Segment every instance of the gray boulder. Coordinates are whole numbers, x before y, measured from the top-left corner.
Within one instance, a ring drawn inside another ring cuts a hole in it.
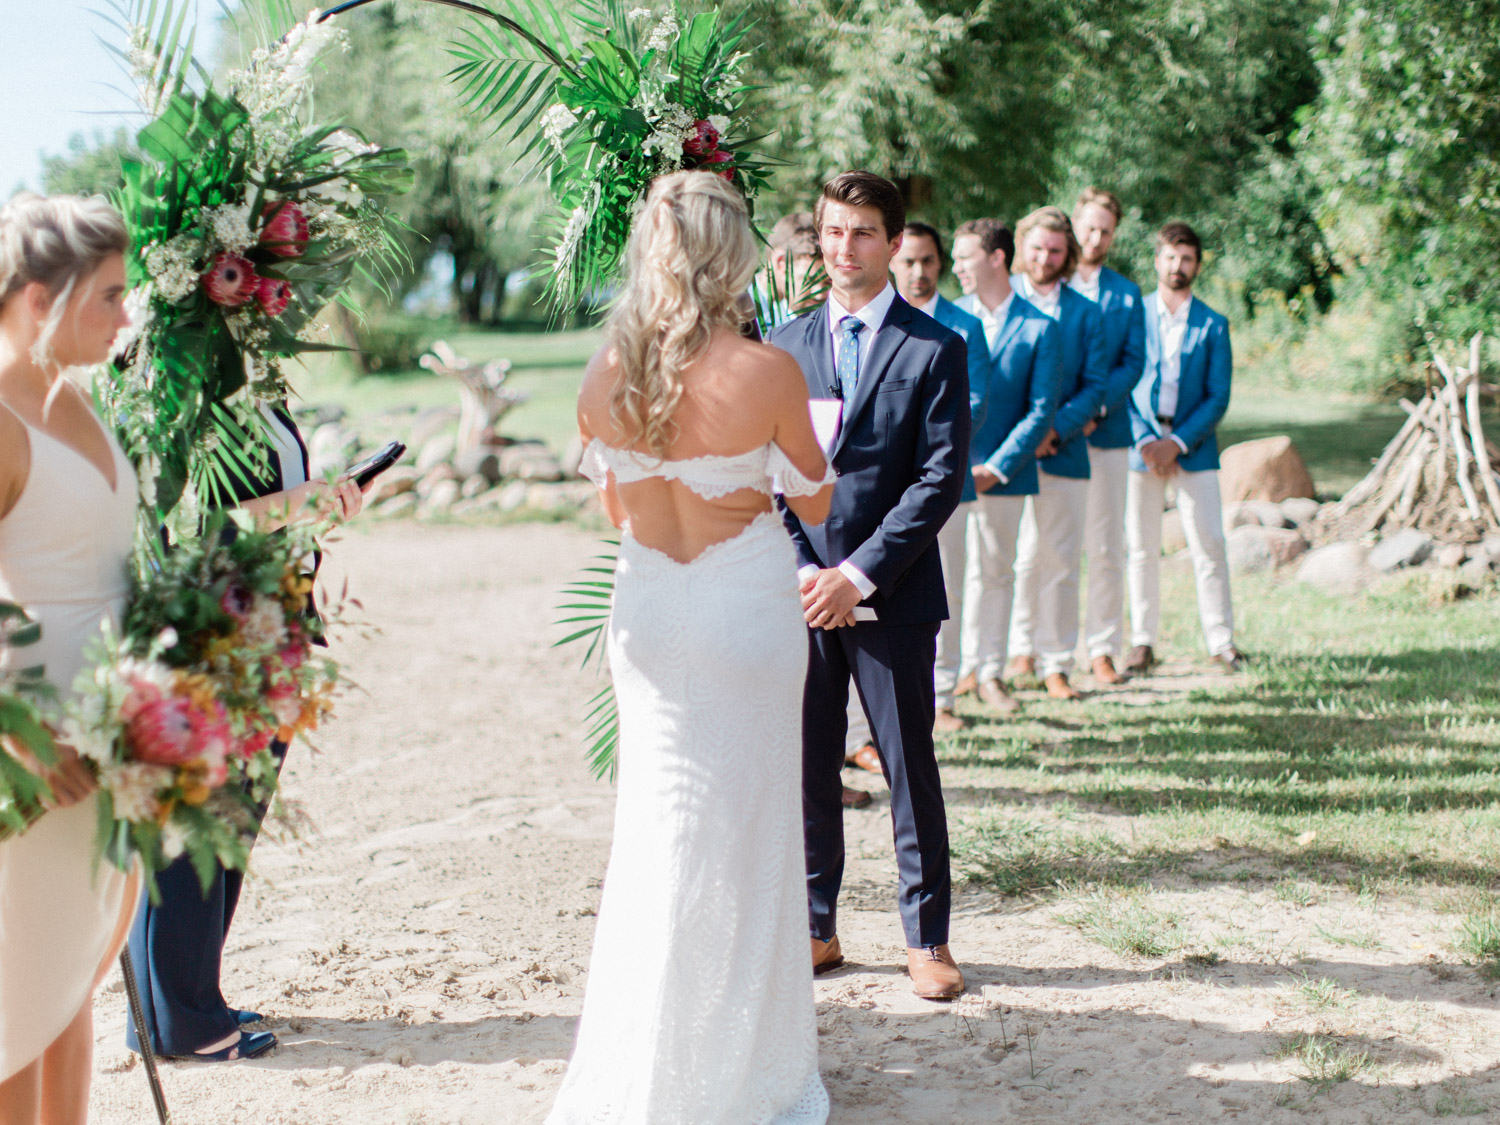
[[[424,514],[448,511],[461,497],[461,486],[457,481],[449,479],[437,482],[422,501],[420,510]]]
[[[1371,568],[1382,573],[1388,573],[1401,568],[1419,565],[1432,553],[1434,539],[1426,533],[1414,528],[1405,528],[1386,536],[1370,550],[1366,561]]]
[[[1367,551],[1361,544],[1350,542],[1337,542],[1306,552],[1297,570],[1296,580],[1331,594],[1348,594],[1358,592],[1370,582],[1373,574],[1366,564]]]
[[[1291,497],[1280,502],[1279,506],[1283,515],[1293,527],[1302,527],[1311,523],[1317,516],[1321,506],[1316,500],[1303,497]]]
[[[437,466],[450,461],[453,457],[456,449],[456,437],[450,433],[443,433],[431,438],[422,445],[416,459],[417,472],[424,475]]]
[[[467,477],[463,482],[461,488],[461,495],[467,500],[478,496],[490,490],[492,486],[492,481],[482,473],[477,473]]]
[[[1232,528],[1227,537],[1227,551],[1231,574],[1242,574],[1274,569],[1292,562],[1307,550],[1307,543],[1296,530],[1248,524]]]
[[[417,508],[419,501],[414,493],[408,492],[387,498],[375,506],[373,510],[375,514],[381,517],[391,517],[409,514]]]
[[[541,442],[520,442],[504,448],[500,453],[499,467],[503,477],[536,482],[555,482],[564,479],[563,467],[557,459]]]
[[[1455,569],[1461,566],[1469,555],[1466,549],[1462,544],[1446,544],[1437,548],[1433,554],[1433,562],[1439,567],[1445,569]]]
[[[1246,500],[1227,504],[1223,512],[1223,522],[1226,530],[1249,525],[1273,528],[1287,528],[1290,523],[1279,504],[1261,500]]]
[[[453,459],[454,468],[461,479],[481,475],[491,484],[497,483],[501,478],[500,460],[495,447],[481,445],[459,452]]]

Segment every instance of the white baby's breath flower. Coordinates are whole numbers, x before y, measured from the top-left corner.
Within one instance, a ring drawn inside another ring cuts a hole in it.
[[[722,136],[728,133],[731,124],[730,118],[724,115],[711,115],[706,119],[712,127]]]
[[[561,138],[576,122],[576,117],[566,105],[559,103],[550,107],[541,118],[541,126],[544,138],[561,154],[563,149]]]
[[[681,106],[674,103],[665,103],[659,112],[651,121],[653,130],[642,144],[642,151],[649,155],[654,153],[663,161],[674,166],[681,163],[683,151],[683,142],[694,127],[694,117]]]
[[[120,355],[127,351],[140,337],[149,319],[151,298],[154,292],[154,283],[150,282],[130,290],[124,298],[123,306],[128,322],[117,334],[110,346],[110,355]]]
[[[589,220],[589,207],[585,204],[577,207],[571,215],[557,246],[555,257],[559,267],[565,266],[571,259],[584,232],[587,228]]]
[[[670,46],[677,38],[680,32],[679,24],[674,14],[668,13],[656,24],[646,44],[646,50],[661,50]]]
[[[650,8],[642,7],[638,7],[630,10],[627,14],[627,20],[631,22],[650,20],[654,18],[654,13]]]
[[[203,211],[203,217],[209,225],[216,242],[231,253],[240,253],[256,243],[256,237],[249,227],[249,204],[223,204]]]
[[[174,773],[171,768],[144,763],[133,762],[104,767],[101,771],[100,786],[112,796],[115,818],[136,822],[155,818],[160,810],[159,792],[173,782]]]
[[[199,285],[200,275],[197,265],[202,246],[199,241],[186,235],[178,235],[167,242],[154,245],[147,251],[144,261],[147,271],[153,279],[156,292],[169,303],[177,303],[193,293]]]

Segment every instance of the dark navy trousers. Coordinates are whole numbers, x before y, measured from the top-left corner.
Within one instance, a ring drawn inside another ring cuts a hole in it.
[[[842,787],[849,685],[851,674],[869,721],[890,794],[899,879],[899,907],[908,947],[947,944],[951,895],[946,815],[932,733],[935,708],[934,677],[937,624],[893,625],[863,622],[834,630],[810,629],[809,663],[803,705],[803,786],[805,839],[811,935],[825,941],[836,934],[837,901],[844,869]]]
[[[153,905],[145,891],[128,940],[147,1024],[152,1028],[154,1051],[167,1055],[188,1055],[228,1036],[238,1029],[237,1014],[227,1006],[220,988],[221,960],[225,941],[236,910],[243,883],[243,873],[218,867],[206,894],[189,858],[185,854],[156,875],[161,902]],[[133,1050],[140,1050],[133,1023],[127,1020],[126,1044]],[[271,746],[279,769],[285,758],[287,744],[277,741]],[[258,810],[257,823],[266,810]]]

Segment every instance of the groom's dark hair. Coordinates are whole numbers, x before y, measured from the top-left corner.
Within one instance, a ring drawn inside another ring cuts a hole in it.
[[[814,215],[816,227],[820,232],[826,203],[834,202],[857,207],[874,207],[880,211],[884,228],[888,239],[894,239],[904,231],[906,217],[905,203],[897,187],[888,180],[866,171],[848,171],[826,182],[815,205]]]

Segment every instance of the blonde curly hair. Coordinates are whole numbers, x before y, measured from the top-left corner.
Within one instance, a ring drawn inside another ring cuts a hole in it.
[[[0,207],[0,308],[29,284],[41,283],[51,296],[51,306],[31,351],[33,360],[44,368],[53,365],[52,341],[79,280],[89,277],[110,254],[123,253],[130,247],[127,229],[119,212],[102,196],[62,195],[47,197],[22,192]]]
[[[738,331],[745,319],[741,300],[756,270],[758,251],[746,203],[738,190],[710,171],[683,171],[655,180],[635,221],[626,253],[627,279],[608,321],[608,337],[616,355],[620,376],[610,402],[610,417],[629,445],[640,443],[653,455],[663,457],[677,434],[673,416],[683,397],[682,372],[706,352],[715,326]]]

